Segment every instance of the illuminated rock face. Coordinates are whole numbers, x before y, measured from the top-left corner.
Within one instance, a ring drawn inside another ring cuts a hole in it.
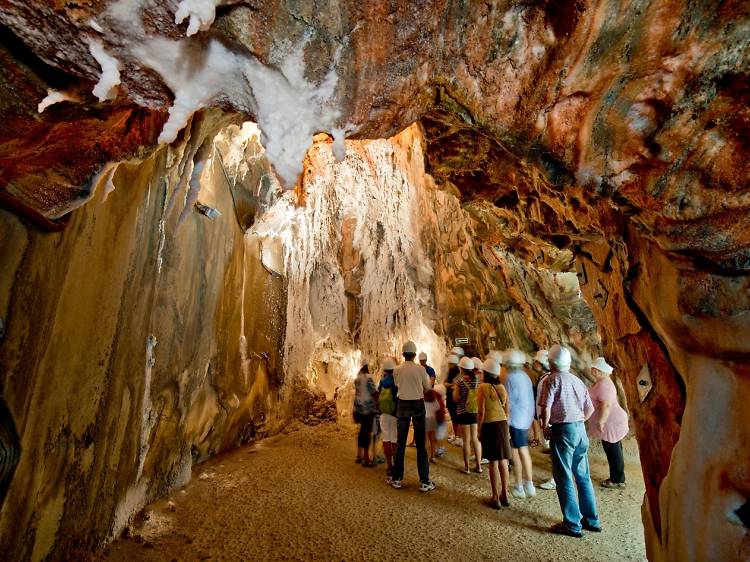
[[[219,8],[213,27],[186,38],[186,33],[210,27],[215,1],[194,13],[182,5],[183,27],[173,24],[180,2],[157,3],[141,12],[138,0],[89,4],[10,1],[4,5],[0,20],[5,25],[0,103],[0,139],[1,193],[6,204],[51,229],[62,226],[50,220],[85,201],[91,190],[87,182],[106,161],[144,155],[160,139],[169,140],[194,108],[213,105],[248,114],[271,126],[276,166],[285,180],[293,179],[302,146],[299,131],[327,130],[337,136],[388,137],[420,118],[425,128],[428,169],[442,188],[469,200],[477,196],[495,204],[474,227],[479,238],[500,237],[514,255],[560,269],[565,257],[549,250],[550,246],[576,255],[584,293],[603,332],[605,351],[621,372],[641,443],[648,500],[644,505],[649,556],[654,560],[741,559],[748,558],[747,514],[750,491],[746,453],[750,423],[738,398],[747,394],[748,318],[746,298],[750,258],[748,198],[749,14],[744,1],[716,5],[664,0],[624,5],[613,0],[567,3],[401,3],[384,8],[352,1],[324,6],[290,2],[234,3]],[[56,103],[35,114],[49,87],[81,101]],[[653,386],[641,404],[637,380],[647,366]],[[185,60],[199,73],[191,83],[174,62]],[[435,281],[456,288],[450,273],[442,273],[436,259]],[[142,41],[146,36],[188,42],[177,45]],[[118,98],[99,104],[89,91],[108,97],[117,88]],[[269,100],[269,92],[280,92],[278,112]],[[293,158],[280,156],[286,140]],[[468,213],[482,212],[481,204],[471,203]],[[721,448],[710,456],[702,445]]]

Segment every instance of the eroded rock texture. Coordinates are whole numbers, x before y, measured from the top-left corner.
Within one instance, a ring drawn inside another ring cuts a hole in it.
[[[746,2],[614,1],[372,3],[350,2],[222,2],[216,15],[185,11],[191,3],[118,1],[88,4],[3,1],[0,14],[4,30],[2,90],[2,113],[15,119],[0,131],[1,190],[6,203],[45,226],[86,199],[92,188],[86,182],[108,160],[143,155],[159,140],[171,142],[195,110],[214,105],[253,117],[264,131],[268,155],[285,184],[294,184],[312,132],[328,131],[340,142],[342,137],[388,137],[421,118],[425,131],[427,168],[443,191],[459,195],[472,217],[479,213],[470,244],[486,264],[522,259],[561,271],[575,254],[583,291],[602,330],[606,353],[618,367],[636,424],[648,490],[644,510],[649,556],[655,560],[746,559],[750,554],[746,514],[750,487],[746,453],[750,423],[740,401],[747,392],[749,235],[748,157],[750,9]],[[76,101],[52,105],[39,117],[32,111],[49,87]],[[48,239],[34,233],[51,255],[49,269],[68,267]],[[441,271],[438,257],[434,277],[453,293],[462,284]],[[641,403],[637,382],[648,371],[653,386]],[[507,290],[514,301],[534,287],[509,283]],[[502,238],[509,254],[496,253],[481,241]],[[491,323],[476,315],[457,320],[487,329]],[[45,268],[44,274],[24,276],[43,284],[57,278]],[[344,251],[345,270],[357,267],[356,252]],[[347,319],[356,318],[356,296],[345,304]],[[357,296],[356,276],[345,274],[342,281]],[[99,142],[105,131],[116,131],[119,143]],[[14,384],[10,376],[5,396],[13,410]],[[143,360],[148,328],[141,333],[138,356]],[[26,254],[2,248],[12,264]],[[186,22],[176,26],[173,15],[181,8]],[[493,283],[489,269],[481,269],[482,283]],[[476,258],[462,250],[462,264]],[[59,281],[48,293],[62,295]],[[460,263],[444,258],[448,270]],[[71,136],[69,122],[81,123]],[[495,204],[486,209],[475,197]]]

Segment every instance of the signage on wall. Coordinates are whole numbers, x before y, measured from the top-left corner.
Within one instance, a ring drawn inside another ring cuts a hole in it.
[[[454,342],[455,342],[456,345],[465,345],[469,343],[469,339],[467,338],[455,338]]]

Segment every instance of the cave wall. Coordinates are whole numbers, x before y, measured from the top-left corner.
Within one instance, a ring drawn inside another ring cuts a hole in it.
[[[217,124],[207,119],[192,125],[188,139],[172,148],[160,150],[141,163],[120,164],[98,182],[92,200],[72,217],[64,233],[45,233],[3,210],[1,218],[0,314],[6,329],[0,347],[2,393],[19,431],[22,453],[0,517],[0,549],[11,559],[74,558],[116,535],[142,505],[188,480],[194,462],[272,431],[278,419],[289,419],[296,404],[279,400],[284,323],[273,321],[283,310],[286,286],[262,266],[259,239],[239,226],[231,194],[217,160],[209,158],[199,175],[193,171],[205,139],[210,140]],[[212,220],[195,210],[190,192],[198,181],[202,187],[199,200],[222,214]]]

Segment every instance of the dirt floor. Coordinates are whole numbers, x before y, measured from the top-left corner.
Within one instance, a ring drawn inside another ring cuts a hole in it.
[[[646,560],[640,510],[644,489],[634,441],[626,442],[627,489],[605,490],[597,484],[608,476],[607,463],[600,448],[592,448],[591,463],[604,532],[579,539],[551,534],[547,528],[561,519],[555,491],[538,490],[537,498],[511,501],[511,507],[496,511],[485,506],[481,499],[489,495],[488,473],[464,475],[460,449],[447,445],[448,454],[431,467],[431,476],[439,488],[426,494],[419,493],[414,448],[408,448],[404,489],[395,490],[387,486],[384,465],[366,469],[355,463],[355,432],[351,426],[333,424],[302,428],[217,457],[195,469],[191,483],[145,509],[141,522],[130,527],[130,537],[117,540],[103,554],[101,560],[117,561],[250,560],[436,560],[599,561]],[[535,480],[537,484],[550,476],[550,459],[538,449],[533,449]]]

